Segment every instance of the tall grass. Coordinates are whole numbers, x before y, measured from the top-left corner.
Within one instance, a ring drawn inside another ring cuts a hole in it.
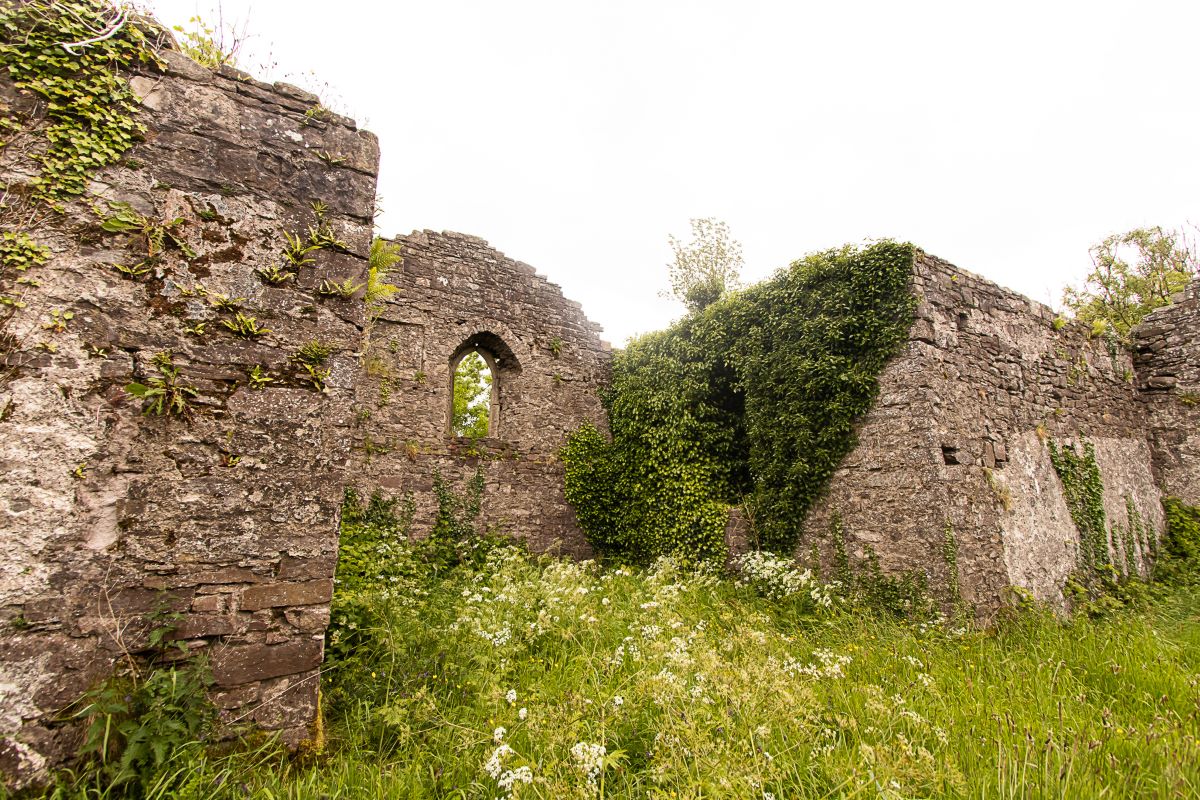
[[[986,633],[943,620],[918,623],[824,611],[799,594],[771,600],[716,574],[686,571],[669,561],[642,571],[527,557],[513,548],[500,548],[471,564],[404,581],[404,592],[359,593],[342,615],[326,680],[328,747],[321,756],[291,759],[268,747],[218,757],[197,748],[182,752],[171,796],[283,798],[721,798],[985,798],[1200,797],[1200,597],[1180,589],[1147,610],[1067,623],[1037,611],[1021,612]]]

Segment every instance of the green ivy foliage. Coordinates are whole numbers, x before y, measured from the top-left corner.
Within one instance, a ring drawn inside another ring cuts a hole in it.
[[[587,424],[571,437],[563,453],[566,470],[566,494],[593,546],[640,561],[666,552],[701,558],[722,555],[728,506],[745,502],[752,513],[759,547],[785,554],[794,550],[803,519],[855,441],[855,422],[874,404],[881,369],[906,341],[915,302],[909,289],[914,250],[911,245],[887,241],[861,248],[850,246],[811,255],[786,267],[769,280],[731,294],[663,331],[639,338],[614,357],[612,385],[604,397],[612,434],[611,441]]]
[[[1066,502],[1072,518],[1080,534],[1079,563],[1080,570],[1086,575],[1093,575],[1111,566],[1104,506],[1102,477],[1096,460],[1094,446],[1085,441],[1082,455],[1071,444],[1059,448],[1052,440],[1049,444],[1051,462],[1062,483]]]
[[[1167,524],[1155,577],[1164,583],[1177,584],[1200,584],[1200,507],[1187,505],[1178,497],[1169,497],[1162,500]]]
[[[35,243],[29,235],[23,232],[15,232],[7,231],[0,233],[0,277],[12,277],[7,274],[10,270],[14,272],[24,272],[30,268],[43,265],[50,257],[50,248]]]
[[[43,102],[48,123],[45,128],[47,147],[31,156],[41,164],[41,174],[33,180],[33,197],[57,208],[72,197],[84,194],[90,173],[117,161],[145,130],[137,120],[139,101],[119,71],[155,59],[145,32],[132,20],[126,21],[115,36],[69,49],[62,45],[92,40],[116,19],[116,9],[106,0],[35,0],[0,3],[0,59],[18,89],[36,94]]]

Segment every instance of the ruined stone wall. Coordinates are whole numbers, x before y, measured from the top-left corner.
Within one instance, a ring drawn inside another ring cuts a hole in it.
[[[5,323],[3,378],[0,382],[0,538],[0,772],[17,781],[73,749],[73,729],[54,721],[124,655],[146,647],[150,617],[160,610],[180,613],[177,631],[191,654],[207,654],[217,684],[215,698],[227,719],[253,721],[295,742],[313,715],[337,546],[336,523],[352,441],[352,403],[363,320],[362,300],[319,296],[321,280],[362,279],[371,237],[378,153],[376,140],[344,119],[317,111],[317,98],[292,87],[265,85],[229,69],[215,74],[169,51],[166,70],[133,77],[148,132],[120,164],[99,173],[92,184],[98,212],[76,202],[60,215],[41,209],[20,221],[52,253],[47,264],[26,273],[37,285],[5,283],[26,305]],[[311,202],[326,203],[325,220],[345,248],[323,248],[292,278],[273,286],[255,272],[280,263],[285,237],[318,225]],[[146,416],[124,386],[163,377],[154,355],[169,352],[178,372],[176,385],[195,389],[184,415]],[[123,276],[113,266],[142,264],[148,252],[137,232],[107,233],[100,224],[119,200],[155,224],[168,224],[175,237],[140,275]],[[25,141],[0,150],[0,177],[12,193],[33,174]],[[294,354],[310,340],[328,349],[324,387],[306,381]],[[226,328],[239,311],[270,331],[243,339]],[[20,110],[37,113],[30,100],[0,82],[4,95]],[[270,381],[255,389],[249,375],[256,367]],[[236,308],[218,309],[220,294],[236,300]]]
[[[1188,505],[1200,505],[1200,279],[1196,279],[1173,304],[1152,312],[1135,332],[1135,363],[1139,387],[1146,404],[1156,475],[1165,494],[1179,497]]]
[[[809,516],[798,557],[818,542],[828,565],[832,545],[829,532],[834,513],[842,517],[850,560],[862,560],[873,548],[885,572],[924,571],[934,590],[951,582],[943,548],[950,531],[958,544],[957,566],[964,599],[986,614],[1000,606],[1008,585],[1024,588],[1040,599],[1060,604],[1062,586],[1075,565],[1078,537],[1049,456],[1048,443],[1093,443],[1105,486],[1105,507],[1110,527],[1127,525],[1126,497],[1156,535],[1162,526],[1162,512],[1152,473],[1142,405],[1134,386],[1130,355],[1114,343],[1092,338],[1079,324],[1056,325],[1052,309],[919,252],[912,281],[918,304],[908,346],[881,374],[881,398],[861,424],[858,444],[834,475],[828,494]],[[1116,564],[1125,564],[1120,535],[1111,542]],[[1133,553],[1134,569],[1143,569],[1146,553]]]
[[[400,289],[371,327],[364,358],[364,376],[357,395],[358,428],[356,438],[362,461],[353,482],[363,493],[378,490],[395,495],[412,494],[416,503],[415,534],[428,534],[436,516],[436,500],[432,491],[435,472],[461,493],[478,468],[485,478],[481,524],[524,540],[535,550],[588,556],[590,549],[563,494],[563,467],[557,455],[567,434],[585,421],[605,424],[597,391],[608,382],[609,346],[598,338],[599,326],[586,320],[579,304],[564,298],[560,289],[525,264],[509,259],[478,238],[461,234],[423,231],[396,240],[402,247],[403,263],[395,280]],[[490,436],[477,442],[450,435],[452,368],[454,356],[476,345],[494,360],[496,395]]]

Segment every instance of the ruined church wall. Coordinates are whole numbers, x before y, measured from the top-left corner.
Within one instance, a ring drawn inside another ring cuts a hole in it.
[[[1139,388],[1145,401],[1156,473],[1164,494],[1178,497],[1190,505],[1200,505],[1200,279],[1195,279],[1173,304],[1153,311],[1135,332],[1135,362]]]
[[[427,535],[436,519],[435,472],[460,494],[478,469],[485,475],[480,525],[525,541],[532,549],[587,557],[592,553],[563,494],[563,467],[558,454],[568,434],[587,420],[603,427],[605,418],[597,393],[608,381],[611,351],[598,335],[601,327],[586,320],[579,303],[565,299],[559,288],[526,264],[510,259],[475,237],[449,232],[422,231],[397,239],[404,260],[393,280],[400,288],[371,327],[356,404],[358,424],[356,439],[360,460],[353,483],[363,493],[379,490],[396,497],[411,494],[416,504],[414,534]],[[477,442],[450,435],[452,358],[464,348],[476,343],[495,360],[496,407],[491,435]]]
[[[120,163],[97,174],[90,188],[98,198],[100,216],[75,202],[61,215],[39,209],[23,227],[52,253],[47,263],[25,274],[38,285],[4,284],[26,304],[5,326],[4,376],[0,384],[0,466],[5,474],[0,509],[0,772],[17,782],[73,750],[78,729],[53,722],[119,659],[146,646],[149,620],[157,611],[178,612],[177,633],[191,654],[206,654],[217,683],[214,697],[226,718],[255,722],[295,742],[312,719],[337,547],[336,523],[352,441],[352,404],[363,318],[362,299],[321,298],[315,291],[321,280],[362,279],[371,237],[378,152],[376,140],[344,119],[314,111],[318,99],[292,87],[262,84],[232,70],[210,73],[177,53],[165,52],[166,69],[132,77],[148,132]],[[169,243],[152,269],[136,279],[121,276],[113,264],[135,265],[147,255],[135,234],[106,234],[99,225],[108,203],[120,201],[154,221],[181,220],[171,230],[193,254]],[[277,286],[261,281],[255,270],[279,263],[284,237],[315,225],[314,199],[327,204],[326,217],[346,251],[321,250],[293,279]],[[124,386],[159,376],[152,357],[170,351],[181,384],[196,389],[183,416],[146,416]],[[330,348],[324,392],[299,380],[293,354],[309,340]],[[37,139],[17,140],[0,152],[0,169],[11,190],[34,175],[24,154]],[[212,305],[217,294],[243,299],[238,309],[270,331],[255,338],[238,338],[221,324],[235,316]],[[0,91],[19,111],[36,112],[31,100],[0,81]],[[272,380],[263,389],[250,388],[249,372],[258,365]],[[54,313],[74,315],[58,330]]]
[[[1130,355],[1116,344],[1093,338],[1079,324],[1056,325],[1053,310],[926,254],[918,253],[912,278],[917,307],[908,345],[882,372],[880,400],[860,424],[858,444],[835,473],[827,495],[810,514],[797,556],[803,559],[814,541],[830,564],[830,524],[835,513],[841,516],[851,561],[865,559],[868,546],[875,551],[885,572],[924,571],[934,589],[947,586],[951,577],[945,553],[948,531],[957,543],[957,567],[963,598],[986,615],[1001,605],[1010,584],[1052,603],[1062,603],[1061,587],[1075,566],[1078,540],[1047,445],[1092,442],[1105,487],[1105,508],[1110,528],[1127,525],[1126,497],[1156,536],[1162,527],[1162,513],[1153,476],[1143,408],[1134,384]],[[1110,539],[1115,564],[1125,564],[1120,535]],[[1146,552],[1131,553],[1135,570],[1146,568]]]

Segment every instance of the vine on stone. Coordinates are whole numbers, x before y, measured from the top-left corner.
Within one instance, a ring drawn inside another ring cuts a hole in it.
[[[1107,523],[1103,500],[1103,485],[1101,475],[1095,456],[1094,446],[1089,442],[1085,442],[1082,456],[1071,444],[1059,447],[1051,440],[1049,444],[1051,461],[1062,483],[1065,497],[1072,519],[1080,533],[1079,567],[1084,574],[1093,575],[1112,566],[1108,544]]]
[[[722,555],[728,506],[745,501],[752,511],[758,547],[789,555],[796,545],[802,521],[855,441],[854,424],[872,405],[878,393],[878,374],[907,339],[914,303],[909,286],[914,253],[912,245],[884,241],[862,249],[850,246],[812,255],[780,271],[773,278],[722,299],[661,332],[638,338],[614,358],[612,387],[604,396],[612,433],[611,441],[587,424],[571,437],[562,455],[566,464],[566,494],[593,546],[641,561],[666,552],[701,558]]]
[[[30,155],[40,166],[40,174],[32,180],[33,198],[61,210],[66,201],[85,193],[89,174],[116,162],[146,129],[138,120],[139,100],[119,71],[155,59],[147,34],[135,22],[126,20],[114,36],[98,39],[95,32],[107,29],[116,11],[105,0],[36,0],[32,2],[0,4],[0,57],[18,90],[34,94],[44,102],[46,147]],[[87,42],[86,46],[67,48],[63,44]]]

